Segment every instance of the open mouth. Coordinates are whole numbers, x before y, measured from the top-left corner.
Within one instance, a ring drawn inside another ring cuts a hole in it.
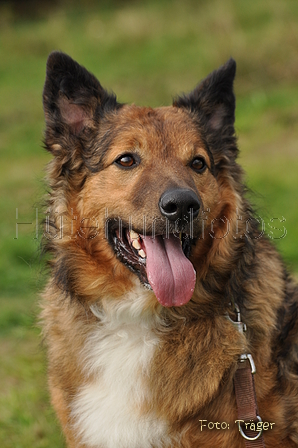
[[[116,230],[110,233],[110,242],[114,248],[116,254],[125,265],[132,271],[137,274],[142,283],[153,290],[158,301],[164,306],[182,306],[190,300],[194,290],[196,278],[196,274],[192,264],[188,258],[190,255],[191,245],[194,241],[186,234],[182,233],[165,235],[145,236],[133,230],[121,229],[123,231]]]

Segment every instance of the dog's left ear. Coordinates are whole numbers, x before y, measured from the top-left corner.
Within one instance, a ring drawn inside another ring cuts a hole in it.
[[[198,115],[201,123],[208,128],[209,131],[219,133],[223,131],[230,133],[234,132],[233,128],[235,117],[235,98],[233,90],[233,86],[236,70],[236,64],[232,58],[227,61],[225,65],[214,71],[208,76],[190,93],[177,98],[172,105],[178,107],[183,107]]]
[[[93,75],[67,55],[61,52],[52,52],[47,60],[46,79],[43,94],[43,102],[47,127],[46,136],[51,136],[51,141],[66,135],[77,137],[82,135],[83,131],[94,128],[99,121],[104,111],[110,110],[118,107],[116,97],[106,92],[98,81]]]

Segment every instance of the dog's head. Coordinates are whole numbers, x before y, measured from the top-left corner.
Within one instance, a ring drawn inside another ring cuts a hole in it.
[[[236,64],[232,59],[201,82],[190,94],[178,97],[170,107],[153,108],[119,104],[114,95],[107,93],[95,77],[65,54],[54,51],[49,57],[43,98],[46,121],[46,147],[55,156],[49,167],[49,181],[51,188],[50,207],[55,229],[48,237],[48,246],[54,250],[58,259],[57,278],[69,290],[73,290],[79,295],[79,279],[83,272],[95,288],[100,285],[110,294],[116,294],[114,285],[121,278],[123,284],[137,274],[141,282],[153,290],[158,301],[164,306],[176,306],[186,304],[193,295],[197,279],[205,275],[206,266],[225,238],[231,238],[227,233],[240,205],[239,201],[241,170],[235,161],[237,154],[234,132],[235,99],[233,91]],[[68,261],[72,256],[72,264]]]

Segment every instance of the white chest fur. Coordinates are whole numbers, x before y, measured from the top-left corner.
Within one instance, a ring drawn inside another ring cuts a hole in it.
[[[85,348],[85,355],[86,375],[92,373],[93,380],[83,386],[73,402],[72,409],[76,429],[82,440],[88,447],[113,448],[147,448],[164,446],[167,426],[165,422],[158,420],[152,412],[146,413],[142,412],[142,406],[149,394],[145,379],[148,373],[151,360],[159,340],[153,330],[154,323],[152,318],[146,317],[140,312],[145,299],[144,293],[140,295],[132,294],[108,312],[98,312],[95,307],[91,310],[99,317],[99,323],[88,339]]]

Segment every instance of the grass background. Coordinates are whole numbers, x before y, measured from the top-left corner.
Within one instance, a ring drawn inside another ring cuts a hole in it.
[[[36,323],[38,311],[38,292],[45,281],[38,255],[38,241],[36,233],[36,209],[43,190],[42,184],[43,168],[50,156],[41,149],[44,125],[41,99],[47,54],[56,48],[65,51],[97,75],[102,85],[117,92],[119,101],[155,106],[169,104],[175,94],[191,90],[197,82],[232,56],[236,59],[238,68],[235,88],[237,95],[236,127],[241,151],[240,161],[247,173],[247,181],[250,188],[259,194],[251,196],[260,216],[264,219],[266,233],[270,233],[294,275],[298,273],[298,209],[298,152],[297,148],[298,130],[298,0],[259,0],[255,3],[244,0],[186,0],[180,1],[158,0],[138,2],[123,1],[60,2],[37,9],[30,2],[25,13],[5,2],[0,3],[0,295],[0,446],[4,448],[64,447],[64,442],[49,403],[46,385],[45,360]],[[278,229],[286,226],[287,236],[279,238],[283,232],[269,228],[270,218],[277,218],[276,223],[284,217],[286,221],[277,225]],[[16,222],[31,223],[18,225],[18,239],[16,239]],[[38,209],[38,224],[42,217],[42,211]]]

